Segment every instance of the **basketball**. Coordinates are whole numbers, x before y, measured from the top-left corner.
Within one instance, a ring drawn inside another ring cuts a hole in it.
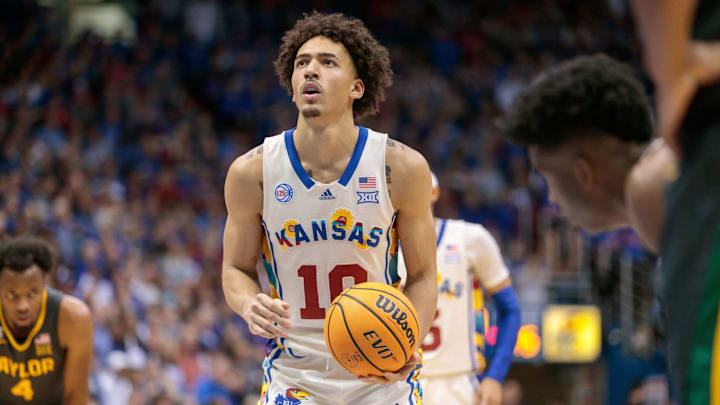
[[[351,373],[360,376],[376,375],[380,376],[386,371],[395,372],[404,366],[416,350],[418,344],[419,324],[415,308],[408,298],[399,290],[386,284],[375,282],[365,282],[346,289],[333,301],[326,315],[324,326],[324,335],[327,348],[336,361]]]

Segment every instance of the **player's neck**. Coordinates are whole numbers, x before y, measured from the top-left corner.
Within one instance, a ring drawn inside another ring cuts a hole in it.
[[[3,307],[3,317],[6,321],[5,324],[9,330],[5,332],[9,332],[16,341],[21,343],[25,341],[29,335],[37,320],[33,321],[30,326],[24,327],[17,327],[10,321],[5,313]]]
[[[354,122],[351,110],[349,114],[332,122],[320,121],[320,117],[309,119],[300,116],[293,138],[297,152],[303,162],[309,162],[314,166],[327,167],[337,162],[338,158],[349,157],[353,152],[358,136],[359,131]]]

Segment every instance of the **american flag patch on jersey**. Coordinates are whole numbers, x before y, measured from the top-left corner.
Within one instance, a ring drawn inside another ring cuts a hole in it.
[[[38,335],[35,339],[35,344],[38,345],[47,345],[51,344],[51,339],[49,334],[47,333],[43,333]]]
[[[359,188],[376,188],[376,177],[359,177]]]

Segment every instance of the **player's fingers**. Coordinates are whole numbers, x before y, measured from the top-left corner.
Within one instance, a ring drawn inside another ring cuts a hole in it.
[[[383,373],[384,377],[392,382],[395,382],[405,380],[409,376],[411,372],[415,367],[416,363],[412,363],[408,362],[404,367],[394,372],[387,372]]]
[[[282,317],[269,309],[264,304],[260,303],[252,307],[254,314],[258,315],[263,318],[272,322],[276,322],[281,326],[286,329],[291,329],[292,325],[286,318]]]
[[[260,302],[267,308],[278,315],[284,318],[290,318],[290,315],[288,311],[289,307],[288,303],[276,298],[277,299],[272,299],[268,296],[264,294],[258,294],[257,297]]]
[[[413,365],[414,366],[420,363],[422,358],[420,354],[418,352],[414,352],[412,356],[408,362],[409,365]]]
[[[287,331],[270,321],[254,313],[252,321],[261,328],[270,333],[274,335],[274,336],[287,337]]]
[[[364,382],[372,384],[385,385],[389,384],[392,381],[390,381],[385,378],[377,376],[359,376],[358,378]]]
[[[288,310],[289,310],[290,306],[289,303],[286,302],[279,299],[273,299],[271,303],[270,309],[272,310],[279,315],[283,316],[285,318],[290,318],[290,314]]]
[[[272,334],[266,331],[258,325],[254,323],[249,324],[249,329],[252,334],[264,337],[270,339],[276,337]]]

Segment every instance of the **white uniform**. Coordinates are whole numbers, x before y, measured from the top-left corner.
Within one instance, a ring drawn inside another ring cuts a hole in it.
[[[385,180],[385,153],[388,136],[360,127],[358,139],[350,161],[340,179],[328,184],[317,183],[309,177],[301,164],[294,146],[292,130],[266,139],[263,146],[263,224],[265,232],[262,259],[269,281],[270,294],[289,303],[292,327],[288,339],[277,339],[269,343],[264,367],[265,371],[261,404],[299,405],[304,404],[415,404],[420,392],[417,376],[413,375],[407,381],[387,386],[367,384],[346,371],[331,357],[326,348],[323,335],[324,318],[331,301],[344,289],[360,282],[371,281],[399,285],[397,270],[397,237],[393,227],[395,216]]]
[[[438,405],[473,404],[473,396],[477,383],[476,374],[485,370],[483,325],[476,329],[475,313],[483,309],[482,290],[473,289],[473,275],[485,289],[497,286],[509,276],[496,241],[482,225],[469,223],[461,220],[437,219],[437,253],[438,307],[433,324],[423,343],[423,366],[421,376],[423,391],[423,405]],[[405,266],[401,255],[398,273],[404,278]]]

